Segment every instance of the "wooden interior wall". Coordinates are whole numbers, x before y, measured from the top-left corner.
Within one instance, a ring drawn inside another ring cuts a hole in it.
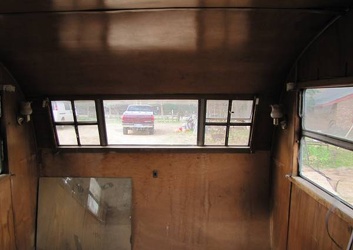
[[[297,79],[300,81],[305,81],[336,78],[341,77],[353,76],[353,31],[352,33],[353,25],[353,12],[352,10],[336,22],[311,46],[300,60],[298,64],[298,74]]]
[[[279,102],[283,103],[289,119],[289,126],[287,130],[277,130],[275,136],[273,151],[271,159],[272,180],[271,219],[271,236],[273,249],[336,249],[329,238],[325,230],[325,214],[329,211],[327,207],[321,205],[299,187],[292,185],[285,175],[290,174],[297,175],[297,153],[298,147],[297,143],[299,132],[299,125],[297,117],[297,105],[298,97],[296,92],[285,92]],[[351,45],[353,44],[353,14],[352,11],[340,19],[332,26],[308,49],[299,62],[297,78],[301,81],[307,81],[329,79],[333,79],[339,77],[347,77],[353,75],[353,50]],[[338,237],[341,242],[348,242],[347,236],[349,231],[347,229],[347,223],[335,215],[332,215],[333,224],[331,229]]]
[[[19,103],[24,100],[20,90],[17,85],[15,92],[3,91],[2,96],[2,130],[2,134],[5,135],[7,156],[7,162],[11,189],[7,189],[9,192],[2,192],[1,195],[10,195],[12,198],[14,234],[14,242],[9,242],[9,249],[13,245],[18,249],[34,249],[35,245],[35,224],[36,210],[37,190],[38,174],[36,148],[33,128],[32,123],[28,123],[18,126],[16,118],[19,111]],[[16,85],[13,79],[4,68],[0,64],[0,85]],[[1,217],[8,215],[2,214],[6,211],[0,210]]]
[[[253,154],[191,153],[155,153],[151,152],[137,153],[75,153],[61,152],[54,154],[50,149],[42,150],[41,176],[101,177],[132,177],[133,206],[132,217],[133,249],[153,250],[158,249],[185,250],[226,249],[270,249],[269,232],[269,151],[259,151]],[[158,170],[158,178],[153,178],[152,174],[153,170]]]
[[[292,189],[291,200],[290,228],[288,242],[288,250],[305,249],[346,249],[353,227],[352,220],[348,221],[341,218],[327,207],[321,204],[311,196],[296,185],[293,185]]]
[[[271,195],[271,236],[273,249],[286,249],[287,242],[286,241],[287,237],[290,199],[291,185],[289,181],[286,177],[286,175],[291,175],[293,171],[293,164],[294,150],[297,146],[295,140],[295,133],[296,125],[293,117],[296,111],[295,102],[296,104],[296,92],[289,92],[284,96],[282,104],[288,118],[287,129],[283,130],[279,127],[277,127],[274,133],[274,144],[271,156]]]
[[[0,179],[0,235],[0,249],[14,250],[15,248],[14,228],[13,221],[12,201],[11,197],[10,176],[2,176]]]

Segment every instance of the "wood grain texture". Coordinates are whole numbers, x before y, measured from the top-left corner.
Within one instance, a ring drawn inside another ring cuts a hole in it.
[[[83,95],[96,94],[100,95],[121,94],[162,94],[225,93],[264,94],[272,91],[276,91],[285,78],[290,67],[301,50],[322,27],[334,17],[334,13],[314,13],[304,10],[235,10],[226,9],[174,9],[131,11],[60,13],[23,14],[3,16],[0,26],[0,54],[2,60],[15,76],[24,92],[29,97],[60,95]]]
[[[0,249],[5,249],[12,250],[16,249],[15,241],[14,228],[14,221],[12,208],[11,189],[10,185],[11,185],[9,176],[0,176]]]
[[[293,171],[293,160],[295,149],[297,146],[295,142],[295,137],[297,126],[295,122],[296,110],[296,104],[297,92],[287,92],[282,97],[281,104],[283,104],[283,109],[287,118],[287,127],[284,131],[279,127],[275,127],[274,144],[272,149],[271,188],[271,233],[272,245],[273,249],[287,249],[287,238],[289,219],[289,210],[290,202],[291,184],[285,176],[287,175],[291,175]]]
[[[134,154],[104,153],[87,154],[83,153],[60,153],[54,154],[49,150],[43,150],[41,176],[117,177],[131,177],[133,184],[133,249],[173,249],[213,250],[220,249],[270,249],[269,230],[269,151],[264,151],[253,154],[200,154],[182,153],[178,154],[166,153],[138,153]],[[159,178],[152,178],[152,170],[158,170]]]
[[[353,50],[352,46],[353,42],[353,11],[350,12],[337,21],[322,35],[316,41],[307,51],[300,60],[298,66],[298,77],[299,81],[306,81],[342,77],[353,76]]]
[[[336,215],[329,212],[329,209],[319,203],[295,185],[293,185],[292,192],[290,223],[289,245],[288,250],[305,249],[320,249],[324,250],[335,249],[345,249],[349,240],[353,224],[352,225],[343,220]],[[330,239],[329,234],[337,242],[338,246]],[[328,215],[328,224],[325,222]]]
[[[319,9],[324,8],[347,8],[349,5],[349,0],[337,0],[333,1],[329,0],[299,0],[277,1],[273,0],[263,1],[235,0],[171,0],[165,1],[161,0],[157,1],[145,1],[141,0],[131,1],[122,0],[108,1],[75,1],[65,0],[48,2],[44,0],[38,0],[34,2],[23,2],[19,0],[15,0],[7,1],[5,0],[0,3],[0,13],[40,12],[71,11],[99,9],[101,10],[122,9],[134,9],[157,8],[191,8],[200,7],[243,8],[315,8]]]
[[[19,88],[13,79],[4,68],[0,68],[2,77],[2,84],[12,84],[16,86],[16,92],[3,92],[2,97],[2,117],[3,127],[5,131],[7,152],[7,161],[8,169],[11,174],[11,192],[13,208],[14,222],[14,229],[16,245],[17,249],[34,249],[35,245],[35,235],[36,207],[38,174],[36,148],[32,123],[27,123],[22,126],[18,126],[16,118],[19,111],[19,104],[24,98]]]

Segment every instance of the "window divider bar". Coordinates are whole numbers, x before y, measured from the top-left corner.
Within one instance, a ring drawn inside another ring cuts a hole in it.
[[[52,101],[49,101],[47,108],[48,108],[49,115],[50,119],[51,127],[54,137],[54,142],[57,147],[59,144],[59,139],[57,131],[57,127],[56,126],[58,125],[54,120],[52,104]]]
[[[199,99],[198,102],[199,107],[198,112],[198,119],[197,144],[199,146],[204,146],[205,130],[206,122],[206,99]]]
[[[303,130],[302,135],[310,138],[319,140],[323,142],[327,143],[349,150],[353,151],[353,143],[349,141],[342,139],[344,138],[338,138],[340,139],[331,136],[317,133],[305,130]]]
[[[255,96],[254,95],[253,104],[252,113],[252,117],[251,122],[249,126],[250,126],[250,132],[248,144],[249,146],[251,151],[253,151],[253,141],[254,127],[256,116],[257,109],[259,104],[259,97]]]
[[[224,122],[225,123],[208,122],[206,122],[205,125],[214,126],[250,126],[253,124],[249,123],[231,123],[233,122],[228,123]]]
[[[105,117],[103,101],[100,99],[96,99],[95,101],[97,118],[98,126],[100,141],[100,145],[102,146],[106,146],[108,145],[107,138],[106,125],[105,121]]]
[[[232,110],[232,100],[229,100],[228,103],[227,121],[226,126],[226,131],[225,146],[228,146],[229,137],[230,125]]]
[[[73,117],[74,121],[74,125],[76,136],[77,141],[78,145],[78,146],[82,146],[81,145],[79,134],[77,120],[76,114],[76,110],[74,100],[71,100],[71,104]]]

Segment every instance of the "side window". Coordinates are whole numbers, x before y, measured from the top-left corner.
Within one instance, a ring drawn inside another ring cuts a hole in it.
[[[340,88],[326,88],[308,89],[303,92],[302,115],[302,124],[303,136],[301,140],[300,157],[300,175],[343,201],[347,204],[353,207],[353,112],[353,87]]]

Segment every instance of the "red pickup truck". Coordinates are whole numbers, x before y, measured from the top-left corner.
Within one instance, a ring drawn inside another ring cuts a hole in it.
[[[150,134],[154,134],[154,115],[152,106],[148,105],[129,105],[127,109],[123,114],[121,118],[122,118],[123,134],[127,135],[129,130],[136,131],[147,131],[149,135]]]

